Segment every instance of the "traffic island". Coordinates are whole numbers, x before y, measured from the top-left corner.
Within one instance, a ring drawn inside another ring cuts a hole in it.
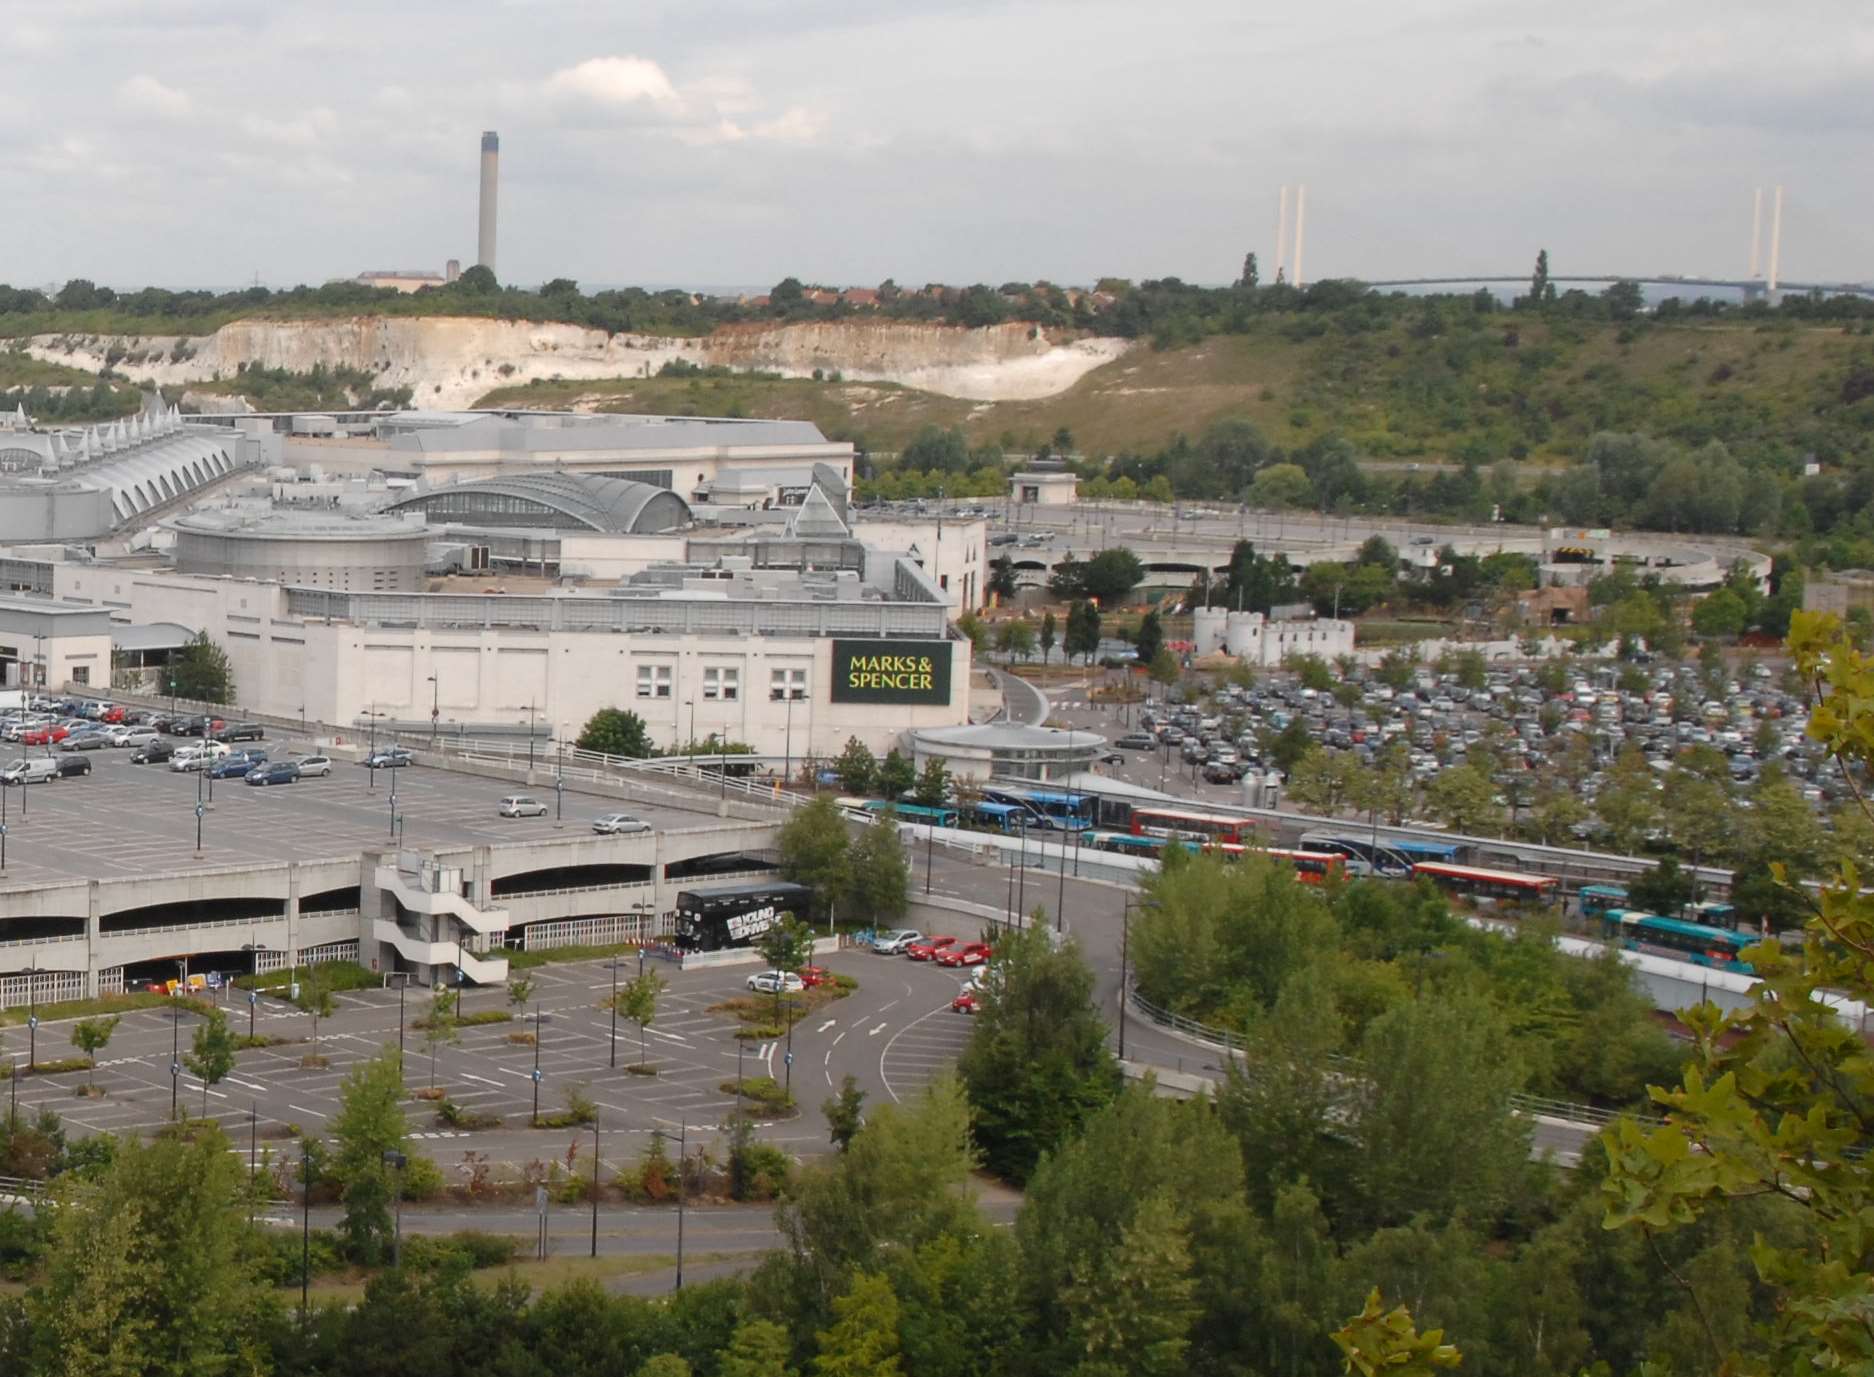
[[[753,1106],[758,1117],[777,1120],[795,1118],[799,1113],[799,1106],[787,1088],[769,1076],[723,1081],[718,1088],[724,1093],[738,1098],[738,1111],[746,1105]]]

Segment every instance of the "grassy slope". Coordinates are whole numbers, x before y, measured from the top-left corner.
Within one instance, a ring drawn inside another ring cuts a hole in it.
[[[77,386],[89,388],[97,382],[95,374],[60,364],[42,361],[23,352],[11,349],[0,349],[0,390],[43,385],[49,387]]]
[[[1623,344],[1614,326],[1590,325],[1554,333],[1540,322],[1516,321],[1517,345],[1502,343],[1510,319],[1494,317],[1467,367],[1451,367],[1448,339],[1416,340],[1402,326],[1370,335],[1291,340],[1277,333],[1216,337],[1193,347],[1157,353],[1145,345],[1091,373],[1068,392],[1040,401],[973,403],[888,385],[743,378],[662,378],[538,383],[492,390],[478,405],[582,406],[616,412],[771,416],[811,420],[832,437],[857,439],[875,451],[894,451],[926,424],[963,426],[973,441],[1031,445],[1065,425],[1092,454],[1155,449],[1180,431],[1193,436],[1223,417],[1247,417],[1279,443],[1297,444],[1331,430],[1352,436],[1367,453],[1439,460],[1468,440],[1488,440],[1498,454],[1520,441],[1534,458],[1573,458],[1594,430],[1626,428],[1695,433],[1714,413],[1745,414],[1761,427],[1793,425],[1827,406],[1849,354],[1867,346],[1836,328],[1727,325],[1652,326]],[[1533,429],[1522,417],[1531,410],[1542,414]]]

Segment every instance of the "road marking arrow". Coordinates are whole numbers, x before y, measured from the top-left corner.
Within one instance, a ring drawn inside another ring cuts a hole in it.
[[[821,1025],[817,1031],[822,1033],[834,1027],[837,1023],[837,1019],[829,1019]]]
[[[868,1036],[876,1036],[888,1026],[886,1022],[882,1022],[869,1030]]]

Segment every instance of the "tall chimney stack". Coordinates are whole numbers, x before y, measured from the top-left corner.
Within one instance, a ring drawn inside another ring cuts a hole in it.
[[[1303,255],[1305,224],[1305,208],[1306,188],[1305,184],[1298,184],[1296,192],[1294,236],[1292,255],[1292,283],[1299,290],[1304,286],[1303,269]]]
[[[481,147],[479,205],[478,264],[494,272],[496,268],[496,241],[499,141],[497,131],[486,131],[482,134]]]
[[[1772,219],[1766,287],[1768,291],[1774,293],[1778,285],[1780,266],[1780,239],[1783,204],[1783,188],[1779,184],[1774,190]]]

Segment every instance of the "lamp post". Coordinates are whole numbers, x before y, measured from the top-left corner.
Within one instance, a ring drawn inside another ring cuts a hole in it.
[[[432,750],[435,748],[439,721],[439,684],[437,675],[433,674],[427,677],[432,687],[432,706],[430,739]]]
[[[596,1114],[592,1125],[594,1142],[593,1150],[592,1208],[591,1221],[591,1257],[596,1259],[598,1252],[598,1228],[600,1185],[600,1123]]]
[[[528,770],[530,774],[534,764],[534,751],[537,711],[536,705],[530,700],[529,713],[528,759]]]
[[[1129,923],[1132,898],[1128,894],[1125,898],[1122,919],[1122,966],[1119,993],[1120,1004],[1118,1034],[1118,1059],[1123,1062],[1125,1058],[1125,1042],[1126,1038],[1129,970]]]
[[[252,941],[243,945],[242,950],[252,955],[252,973],[257,979],[259,953],[268,949],[267,945]],[[251,1042],[255,1034],[255,1014],[258,996],[258,989],[249,989],[248,996],[250,1021],[249,1036]]]
[[[368,762],[377,755],[375,740],[376,723],[382,715],[373,703],[365,715],[368,722],[369,741],[367,751],[367,790],[374,793],[377,770],[369,767]]]
[[[532,1122],[537,1124],[538,1120],[539,1094],[542,1075],[540,1064],[540,1051],[543,1032],[538,1001],[536,1001],[534,1020],[535,1024],[534,1061],[531,1077],[533,1091]]]
[[[401,1068],[404,1059],[406,1031],[405,1014],[405,998],[409,977],[409,972],[390,972],[390,977],[396,981],[399,994],[399,1064]]]
[[[310,1193],[312,1182],[312,1168],[310,1156],[310,1139],[302,1136],[302,1292],[300,1314],[302,1331],[307,1323],[309,1309]]]
[[[390,782],[387,799],[388,809],[388,839],[394,842],[396,838],[398,820],[396,802],[397,796],[398,770],[394,769],[390,773]]]
[[[1018,874],[1018,893],[1013,917],[1019,923],[1020,916],[1025,912],[1026,831],[1026,815],[1019,815],[1020,831],[1019,836],[1020,846]]]
[[[610,1049],[609,1064],[611,1069],[616,1070],[616,1059],[617,1016],[618,1006],[618,975],[619,965],[618,958],[615,953],[609,967],[611,972],[610,1027]]]
[[[688,743],[688,768],[691,774],[695,775],[696,765],[696,700],[693,694],[688,703],[690,714],[690,729]]]
[[[37,980],[45,971],[35,963],[24,969],[21,973],[28,979],[29,999],[29,1074],[36,1070],[36,1030],[38,1023],[36,1008]]]
[[[557,742],[557,764],[554,785],[556,797],[555,828],[563,828],[563,798],[565,785],[564,776],[564,764],[565,742],[563,737]]]
[[[783,788],[787,787],[791,774],[791,714],[793,698],[791,688],[784,686],[783,693],[785,705],[785,743],[784,766],[782,777]]]

